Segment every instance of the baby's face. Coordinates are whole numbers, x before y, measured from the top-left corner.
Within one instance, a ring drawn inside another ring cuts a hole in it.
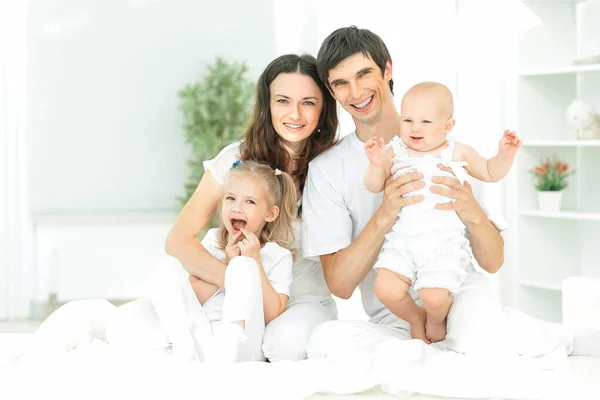
[[[402,122],[400,134],[402,140],[408,147],[416,151],[425,152],[433,150],[443,145],[451,128],[448,124],[450,117],[447,112],[443,112],[449,108],[444,106],[441,100],[432,94],[420,93],[406,95],[402,101],[401,110],[401,114]]]

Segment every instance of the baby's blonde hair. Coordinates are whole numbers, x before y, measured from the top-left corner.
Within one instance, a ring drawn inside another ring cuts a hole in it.
[[[275,220],[265,224],[258,238],[261,244],[269,242],[273,242],[291,251],[294,259],[297,251],[292,247],[295,239],[292,223],[296,218],[297,189],[292,177],[287,173],[280,170],[278,174],[269,165],[253,161],[245,161],[241,163],[236,162],[227,175],[224,183],[224,187],[231,179],[238,179],[248,177],[258,177],[263,181],[266,189],[267,200],[270,202],[270,206],[277,206],[279,209],[279,214]],[[221,249],[225,249],[228,242],[229,234],[222,220],[218,233],[218,244]]]

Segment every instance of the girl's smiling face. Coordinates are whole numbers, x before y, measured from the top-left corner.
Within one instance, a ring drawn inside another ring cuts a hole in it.
[[[242,228],[254,233],[258,237],[266,223],[274,221],[278,214],[278,208],[271,203],[272,201],[266,194],[266,185],[258,176],[247,174],[240,177],[235,177],[227,181],[224,187],[224,192],[221,210],[221,217],[225,227],[231,236],[240,233]]]

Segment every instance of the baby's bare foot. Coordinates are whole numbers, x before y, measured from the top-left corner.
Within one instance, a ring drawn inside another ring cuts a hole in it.
[[[422,340],[429,345],[430,341],[426,335],[426,325],[427,315],[425,309],[419,306],[419,309],[421,316],[420,320],[418,322],[410,324],[411,336],[414,339],[418,339]]]
[[[440,323],[435,323],[430,320],[427,320],[425,326],[426,333],[426,337],[429,339],[431,343],[437,342],[445,339],[447,333],[446,322],[446,318]]]

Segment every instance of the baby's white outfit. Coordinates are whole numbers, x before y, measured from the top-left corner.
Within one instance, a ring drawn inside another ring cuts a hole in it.
[[[219,289],[215,294],[201,305],[197,299],[189,281],[189,276],[177,259],[170,257],[168,261],[157,264],[153,288],[152,301],[162,326],[172,343],[174,356],[185,359],[204,359],[214,343],[213,338],[215,332],[226,327],[224,323],[245,320],[244,338],[240,338],[240,344],[234,361],[265,361],[262,345],[265,328],[260,272],[257,264],[251,257],[239,256],[230,260],[225,272],[225,288],[227,295]],[[292,279],[292,271],[293,259],[290,251],[270,241],[260,249],[261,262],[268,280],[276,292],[289,296]],[[211,229],[207,233],[201,243],[208,252],[221,261],[225,262],[225,251],[219,248],[217,236],[218,229]]]
[[[423,288],[446,288],[453,294],[457,294],[468,272],[473,269],[471,262],[472,255],[468,240],[465,236],[465,226],[453,210],[439,210],[434,208],[437,203],[447,203],[454,200],[430,191],[432,176],[454,176],[436,167],[440,163],[450,168],[461,182],[467,180],[468,174],[463,168],[467,163],[453,161],[454,142],[448,141],[448,148],[442,151],[439,158],[428,154],[422,157],[410,157],[406,146],[399,137],[395,136],[387,146],[392,148],[393,154],[391,174],[396,178],[401,175],[417,171],[423,174],[424,188],[411,192],[410,195],[423,195],[425,200],[420,203],[403,207],[399,215],[399,219],[385,237],[385,241],[374,268],[385,268],[411,279],[415,290]]]

